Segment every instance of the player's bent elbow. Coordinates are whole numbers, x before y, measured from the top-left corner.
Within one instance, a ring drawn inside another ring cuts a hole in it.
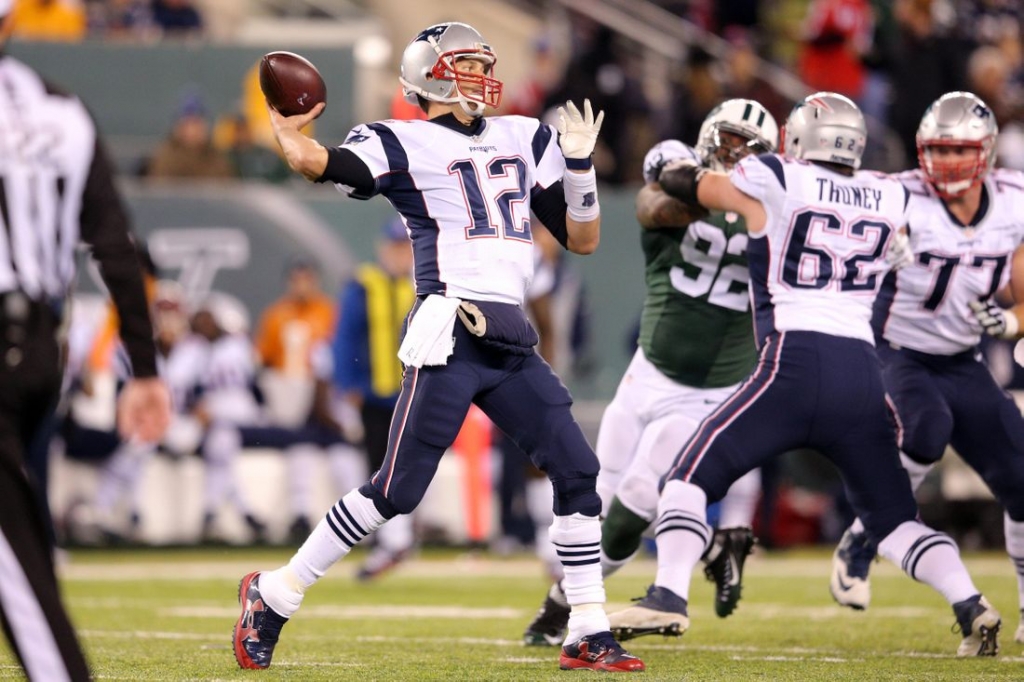
[[[600,241],[599,235],[596,235],[585,239],[573,238],[571,236],[567,243],[567,247],[570,252],[580,255],[590,255],[596,251]]]

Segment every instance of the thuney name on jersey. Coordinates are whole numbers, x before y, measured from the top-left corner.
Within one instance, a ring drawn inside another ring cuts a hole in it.
[[[697,387],[722,387],[737,383],[748,375],[757,357],[749,310],[748,275],[746,253],[748,239],[742,219],[734,214],[716,213],[683,229],[644,230],[641,243],[645,255],[647,295],[641,320],[639,342],[646,356],[663,374],[685,385]]]

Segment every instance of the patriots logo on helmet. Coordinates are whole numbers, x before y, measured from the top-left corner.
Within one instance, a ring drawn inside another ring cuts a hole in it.
[[[436,41],[440,38],[449,27],[449,24],[437,24],[424,29],[416,38],[414,42],[419,41],[428,41],[432,38]]]

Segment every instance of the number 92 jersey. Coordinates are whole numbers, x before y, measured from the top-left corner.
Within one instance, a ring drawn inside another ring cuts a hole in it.
[[[981,330],[968,306],[968,301],[988,299],[1009,280],[1013,251],[1024,241],[1024,173],[997,168],[984,181],[981,205],[971,224],[965,226],[955,220],[920,171],[910,171],[896,176],[910,192],[908,212],[910,239],[916,261],[887,278],[876,303],[874,323],[876,334],[894,345],[932,354],[951,355],[970,349],[979,343]]]
[[[530,117],[500,116],[483,119],[483,128],[475,135],[464,134],[434,122],[389,120],[355,127],[342,146],[360,157],[375,177],[375,194],[383,194],[402,216],[410,232],[414,250],[416,290],[419,295],[433,294],[522,305],[525,292],[533,276],[533,247],[530,206],[531,195],[561,180],[566,169],[554,129]],[[339,185],[340,189],[349,193],[351,188]]]
[[[871,326],[872,306],[888,266],[884,256],[896,231],[904,226],[908,192],[898,181],[878,172],[858,171],[849,177],[820,165],[775,154],[745,157],[731,172],[732,185],[762,203],[768,216],[765,230],[751,234],[748,248],[756,337],[759,344],[774,331],[805,330],[874,342]]]
[[[748,239],[743,218],[734,213],[715,212],[688,225],[643,230],[641,234],[647,292],[642,313],[639,340],[645,356],[663,374],[688,387],[715,388],[737,384],[748,375],[757,360],[751,325],[746,251]],[[660,160],[661,155],[699,160],[694,150],[675,140],[657,144],[648,154],[648,160]],[[645,180],[652,179],[645,162]]]

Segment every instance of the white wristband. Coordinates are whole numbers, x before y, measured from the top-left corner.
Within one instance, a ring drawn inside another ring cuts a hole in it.
[[[600,209],[597,192],[596,174],[593,168],[584,173],[580,173],[566,170],[563,176],[563,187],[567,209],[567,216],[578,222],[588,222],[600,217]]]

